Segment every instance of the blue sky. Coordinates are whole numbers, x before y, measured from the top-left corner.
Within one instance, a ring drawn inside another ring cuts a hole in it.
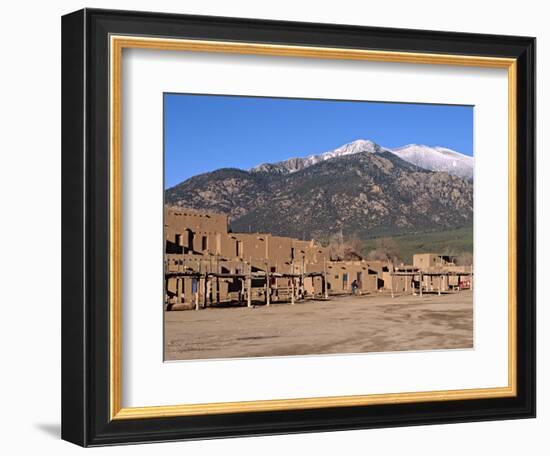
[[[358,139],[368,139],[387,147],[396,147],[413,143],[447,147],[468,155],[473,155],[473,107],[466,106],[316,100],[179,94],[164,94],[164,109],[165,187],[169,188],[195,175],[225,167],[247,169],[261,163],[278,161],[297,156],[305,156],[324,152]]]

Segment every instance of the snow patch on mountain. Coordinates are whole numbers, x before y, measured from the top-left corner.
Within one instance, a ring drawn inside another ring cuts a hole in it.
[[[424,145],[413,144],[393,149],[390,151],[405,161],[406,161],[416,166],[433,171],[440,171],[455,175],[464,178],[473,179],[474,161],[473,157],[465,155],[448,148],[442,147],[432,147]]]
[[[250,171],[259,172],[292,173],[324,161],[345,156],[363,152],[368,152],[375,153],[384,150],[380,146],[372,141],[360,139],[341,146],[335,149],[319,154],[310,155],[305,157],[295,157],[282,161],[274,163],[264,163],[251,168]]]

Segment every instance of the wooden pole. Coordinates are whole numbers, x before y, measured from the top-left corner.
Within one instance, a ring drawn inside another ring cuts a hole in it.
[[[328,285],[327,281],[326,262],[326,257],[323,257],[323,273],[324,291],[324,295],[325,299],[328,299]]]
[[[251,301],[251,280],[250,276],[246,279],[247,297],[247,307],[251,307],[252,306]]]
[[[239,302],[240,305],[242,301],[243,300],[244,300],[245,289],[246,285],[246,280],[241,278],[239,279],[240,283]],[[244,262],[241,258],[240,264],[240,268],[239,272],[244,275],[245,274],[244,263]]]
[[[200,281],[198,281],[197,284],[197,286],[195,294],[195,310],[199,310],[199,291],[198,293]]]
[[[292,273],[291,280],[291,304],[295,305],[295,292],[294,275],[295,271],[294,264],[294,258],[292,258],[291,263],[291,275]]]
[[[266,306],[267,304],[267,263],[264,263],[264,270],[265,268],[264,274],[265,272],[264,279],[265,279],[264,286],[264,302]]]
[[[438,295],[439,296],[441,296],[441,289],[443,277],[441,274],[439,277]]]
[[[220,296],[220,280],[219,276],[216,276],[216,303],[219,304],[220,302],[221,297]]]
[[[274,278],[274,283],[275,295],[278,301],[278,289],[279,283],[277,279],[277,277]],[[275,272],[279,272],[278,263],[277,261],[275,264]]]
[[[169,286],[168,279],[166,275],[169,270],[168,262],[166,259],[164,262],[164,270],[165,274],[164,281],[164,290],[165,294],[164,296],[164,300],[167,305],[169,304],[169,295],[168,290],[169,292]]]
[[[247,307],[251,307],[251,291],[252,287],[251,270],[252,267],[250,263],[248,275],[246,280],[247,282]]]
[[[205,307],[207,307],[208,303],[212,304],[213,300],[213,291],[214,281],[209,275],[213,270],[213,258],[209,252],[209,260],[207,272],[205,274]]]
[[[269,267],[267,262],[266,265],[266,305],[269,306],[270,306],[270,297],[271,293],[270,284]]]
[[[208,288],[207,284],[208,280],[208,272],[209,264],[205,262],[204,269],[204,278],[202,283],[203,293],[203,308],[206,308],[208,304],[207,302],[208,294]],[[209,260],[211,264],[211,257]]]
[[[241,278],[238,278],[239,288],[238,297],[238,301],[239,305],[241,304],[242,300],[242,293],[244,288],[243,286],[243,282]]]
[[[217,274],[216,279],[216,301],[219,306],[220,300],[220,282],[219,277]],[[220,273],[219,260],[219,256],[217,256],[216,259],[216,273],[219,274]]]
[[[182,279],[178,278],[176,279],[177,297],[177,304],[181,304],[182,302],[181,283]]]
[[[305,270],[305,254],[303,254],[302,257],[301,269],[300,284],[300,299],[303,299],[305,295],[305,276],[304,278]]]
[[[200,304],[200,293],[202,281],[201,276],[202,278],[202,263],[199,259],[198,262],[198,270],[199,274],[197,277],[196,298],[197,304],[197,308]]]
[[[396,277],[395,275],[391,275],[391,297],[394,298],[394,285],[395,277]]]
[[[422,298],[423,294],[423,275],[424,274],[420,273],[420,282],[419,280],[420,288],[419,293]]]
[[[208,274],[209,273],[205,272],[204,277],[204,307],[205,309],[208,305],[207,299],[208,297],[208,282],[209,282],[208,278]]]

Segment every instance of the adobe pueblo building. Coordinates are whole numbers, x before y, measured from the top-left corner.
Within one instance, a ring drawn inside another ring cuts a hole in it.
[[[279,302],[289,302],[293,304],[304,299],[324,299],[341,294],[363,294],[384,290],[391,290],[392,294],[406,291],[413,293],[432,290],[436,288],[439,292],[461,286],[461,277],[468,275],[471,284],[472,271],[459,271],[451,259],[431,254],[415,255],[414,265],[399,268],[388,262],[363,260],[359,257],[349,261],[331,259],[328,249],[313,240],[306,241],[263,233],[233,233],[229,230],[228,217],[222,214],[201,212],[190,209],[166,207],[164,217],[165,255],[165,309],[170,310],[197,309],[214,306],[245,305],[268,305]]]

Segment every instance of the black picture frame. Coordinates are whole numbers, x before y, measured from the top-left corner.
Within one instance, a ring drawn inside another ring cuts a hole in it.
[[[64,16],[62,20],[62,438],[82,446],[323,431],[525,418],[535,417],[535,94],[535,38],[352,26],[107,10],[85,9]],[[275,411],[233,413],[212,415],[116,420],[110,420],[109,295],[110,291],[109,248],[109,38],[112,34],[246,42],[459,55],[517,58],[517,298],[517,395],[513,397]]]

